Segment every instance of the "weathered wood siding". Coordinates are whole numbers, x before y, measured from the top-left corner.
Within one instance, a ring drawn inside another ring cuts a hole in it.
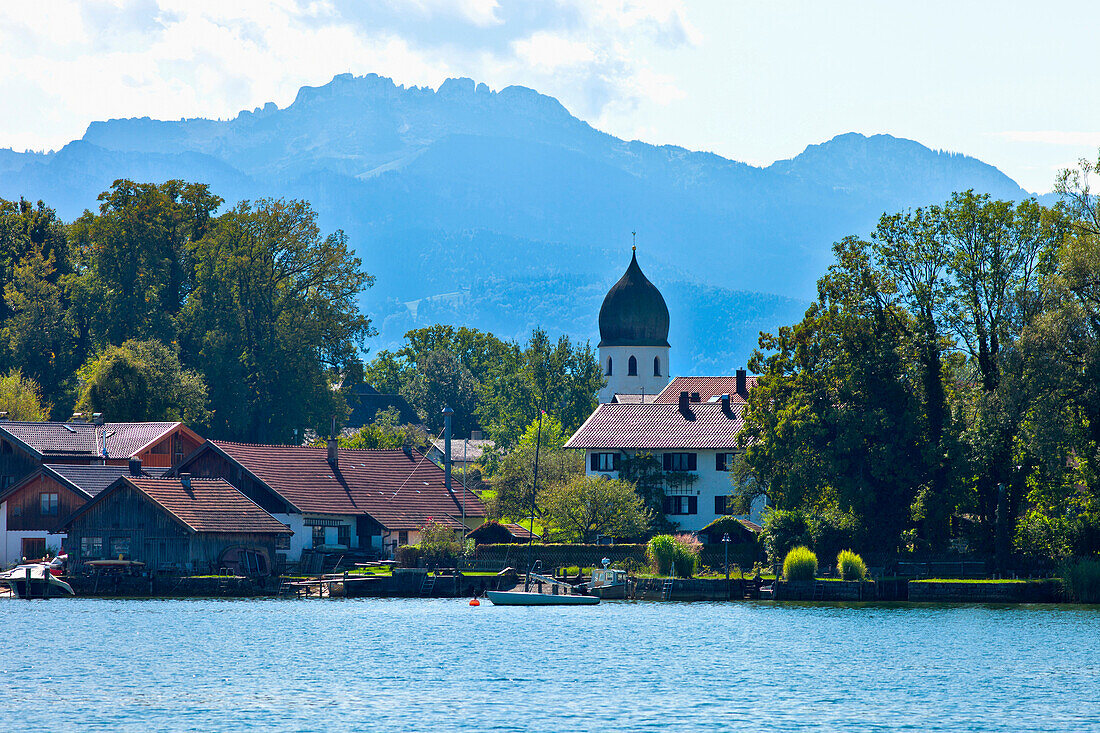
[[[20,447],[0,437],[0,491],[4,490],[25,478],[40,465]]]
[[[202,444],[192,439],[182,431],[178,429],[176,431],[167,435],[137,456],[145,467],[163,468],[176,467],[187,456],[196,450]]]
[[[217,572],[220,558],[226,550],[235,547],[244,547],[266,552],[269,559],[275,558],[275,535],[251,533],[194,533],[187,530],[166,512],[139,492],[124,486],[112,492],[73,521],[66,546],[70,553],[70,560],[77,564],[90,560],[117,557],[117,553],[112,553],[112,547],[119,539],[129,543],[129,552],[123,558],[144,562],[151,570],[173,565],[198,572]],[[100,538],[103,550],[98,557],[86,556],[82,549],[83,538]]]
[[[86,499],[49,476],[41,475],[28,483],[6,499],[7,507],[7,529],[13,531],[42,530],[52,532],[57,529],[60,522],[85,503]],[[58,494],[59,504],[57,511],[51,514],[43,514],[41,497],[43,493]]]

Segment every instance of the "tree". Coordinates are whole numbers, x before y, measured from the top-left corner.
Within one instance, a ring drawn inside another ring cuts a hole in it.
[[[421,427],[407,424],[403,425],[399,424],[398,410],[392,408],[378,412],[374,421],[362,427],[350,435],[342,435],[338,437],[339,447],[347,449],[396,449],[409,445],[419,447],[427,447],[429,443],[427,435]]]
[[[33,421],[40,421],[48,419],[49,405],[43,404],[38,384],[33,380],[25,376],[17,369],[13,369],[4,376],[0,376],[0,410],[5,411],[9,420]]]
[[[491,512],[494,517],[526,518],[531,514],[536,446],[538,435],[538,421],[528,426],[522,437],[511,450],[499,462],[489,482],[495,494],[488,504]],[[538,477],[540,492],[544,487],[567,482],[576,476],[584,473],[583,455],[576,451],[562,448],[567,438],[559,421],[549,415],[542,420],[541,441],[539,445],[539,470]],[[537,506],[535,514],[542,514]]]
[[[629,482],[597,476],[577,475],[567,482],[548,486],[540,498],[546,520],[560,531],[567,539],[590,543],[602,536],[635,537],[644,533],[649,525],[647,513],[642,499]]]
[[[347,415],[347,403],[333,385],[339,383],[371,331],[369,319],[359,312],[358,294],[374,282],[351,251],[343,231],[321,237],[314,211],[303,201],[263,200],[256,204],[244,201],[212,222],[206,234],[188,250],[195,272],[194,287],[180,316],[184,332],[183,351],[185,358],[202,366],[215,410],[210,426],[212,435],[241,440],[264,442],[292,442],[308,428],[321,432],[329,431],[331,417]]]
[[[177,353],[157,340],[136,341],[130,340],[117,347],[109,347],[79,370],[81,381],[84,385],[76,409],[83,412],[102,412],[110,421],[180,421],[196,425],[205,423],[210,416],[207,406],[207,389],[198,373],[182,368]]]
[[[423,421],[433,433],[441,434],[444,428],[444,418],[441,412],[444,406],[448,406],[455,411],[451,427],[456,436],[464,436],[477,427],[475,413],[478,385],[470,371],[454,354],[448,351],[434,350],[421,356],[418,360],[415,375],[401,388],[401,393],[417,411]]]

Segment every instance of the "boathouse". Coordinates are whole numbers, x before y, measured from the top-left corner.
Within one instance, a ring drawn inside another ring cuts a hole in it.
[[[291,530],[227,482],[219,479],[137,477],[127,475],[121,477],[63,521],[68,537],[65,546],[72,566],[99,559],[123,559],[143,562],[149,570],[197,573],[216,573],[224,569],[247,575],[267,575],[276,569],[276,545],[280,538],[290,536]]]
[[[486,510],[476,495],[456,482],[451,491],[446,490],[444,470],[414,449],[374,450],[341,450],[332,439],[327,447],[259,445],[210,440],[183,462],[174,474],[224,478],[294,531],[278,549],[288,562],[298,562],[304,550],[340,552],[352,551],[392,558],[398,545],[417,544],[421,529],[431,521],[463,532],[484,522]]]
[[[531,531],[517,523],[503,523],[496,520],[489,520],[468,533],[467,537],[477,544],[510,544],[527,543],[533,539],[538,539],[539,535],[530,533]]]
[[[0,562],[4,565],[21,560],[42,558],[49,551],[56,552],[63,545],[66,536],[59,531],[59,523],[119,478],[133,470],[137,476],[142,474],[140,461],[134,460],[127,466],[45,464],[4,492],[0,492],[0,525],[3,529],[0,533]]]

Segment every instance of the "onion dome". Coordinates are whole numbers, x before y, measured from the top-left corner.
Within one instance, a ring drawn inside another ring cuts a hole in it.
[[[623,346],[643,346],[668,347],[669,313],[663,297],[659,291],[645,276],[638,265],[635,252],[625,273],[606,295],[599,313],[600,347]]]

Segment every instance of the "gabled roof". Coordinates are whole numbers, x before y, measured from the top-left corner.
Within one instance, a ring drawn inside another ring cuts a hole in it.
[[[346,422],[347,426],[357,428],[374,422],[379,411],[394,409],[398,412],[398,421],[403,424],[420,424],[421,420],[406,398],[398,394],[382,394],[368,384],[362,384],[353,388],[348,399],[351,412]]]
[[[527,528],[515,523],[505,523],[495,520],[489,520],[467,533],[466,536],[476,541],[487,542],[502,541],[507,543],[525,541],[539,536],[533,535]]]
[[[120,476],[128,475],[130,469],[126,466],[47,464],[42,467],[42,472],[53,477],[61,483],[90,499],[97,495],[117,480]]]
[[[649,394],[615,393],[612,398],[611,402],[626,404],[635,404],[652,403],[657,401],[658,394]]]
[[[745,405],[733,405],[729,413],[724,412],[720,402],[710,403],[691,403],[687,412],[681,412],[677,404],[629,404],[607,403],[599,405],[596,410],[566,443],[565,448],[650,449],[731,449],[736,447],[736,436],[743,426],[742,413]]]
[[[121,487],[129,486],[143,494],[152,502],[160,507],[186,528],[194,533],[241,533],[290,534],[290,528],[277,520],[223,479],[206,479],[192,478],[187,488],[181,480],[143,477],[122,476],[105,489],[94,499],[73,513],[65,522],[64,526],[69,527],[75,519]]]
[[[492,451],[495,446],[494,441],[487,439],[452,439],[451,450],[452,462],[459,462],[474,463],[480,460],[485,451]],[[439,452],[440,460],[442,460],[445,444],[444,439],[432,439],[432,445]]]
[[[655,402],[665,404],[678,404],[680,393],[685,391],[691,394],[699,393],[700,402],[707,402],[724,394],[729,394],[733,403],[744,403],[747,396],[736,393],[736,376],[683,376],[674,378],[658,395]],[[747,391],[751,391],[757,381],[757,376],[749,374],[746,378]]]
[[[335,470],[327,461],[327,449],[316,447],[243,444],[224,441],[207,441],[207,445],[241,467],[302,513],[368,515],[388,530],[417,530],[432,520],[456,528],[462,528],[456,518],[462,515],[462,486],[457,482],[452,483],[453,493],[449,494],[444,487],[444,471],[418,452],[407,454],[402,450],[338,450],[338,466]],[[486,515],[484,507],[473,491],[466,490],[465,510],[466,516],[481,517]]]
[[[197,442],[201,442],[201,438],[180,422],[107,423],[102,425],[89,423],[3,421],[0,424],[0,435],[23,447],[28,452],[40,460],[47,460],[51,458],[100,458],[121,459],[133,457],[177,429],[185,431]]]

